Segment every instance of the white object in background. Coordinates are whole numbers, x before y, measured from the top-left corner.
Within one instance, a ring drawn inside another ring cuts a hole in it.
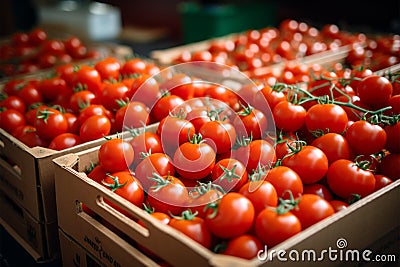
[[[92,2],[80,4],[75,1],[61,1],[55,6],[43,6],[39,7],[40,23],[46,28],[50,28],[50,30],[59,30],[71,34],[73,34],[83,39],[88,39],[94,41],[100,41],[114,39],[120,35],[122,22],[120,10],[116,7],[107,4],[96,2]]]

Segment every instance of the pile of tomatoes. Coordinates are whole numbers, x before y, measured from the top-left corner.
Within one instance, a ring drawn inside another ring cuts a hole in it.
[[[329,75],[325,71],[302,86],[296,84],[276,83],[272,86],[260,80],[255,83],[244,85],[237,91],[216,84],[204,84],[184,74],[176,74],[171,77],[168,87],[165,82],[162,87],[171,89],[172,94],[165,94],[155,102],[150,114],[156,109],[158,123],[153,131],[146,131],[145,127],[132,132],[132,138],[114,138],[101,145],[98,154],[99,163],[86,172],[90,178],[147,211],[162,223],[177,229],[210,250],[247,259],[254,259],[266,244],[270,248],[280,243],[391,183],[399,178],[400,154],[400,97],[399,76],[395,74],[376,75],[369,69],[355,69]],[[127,216],[132,215],[109,202],[114,207]],[[138,245],[145,252],[155,257],[154,253]],[[86,212],[92,212],[84,207]]]
[[[347,64],[355,67],[362,66],[368,67],[374,71],[391,66],[400,62],[400,39],[398,35],[390,35],[368,36],[363,33],[352,33],[342,30],[335,24],[326,24],[320,30],[308,23],[291,19],[285,19],[277,28],[273,27],[268,27],[261,29],[254,29],[241,33],[237,34],[231,38],[211,40],[207,49],[197,51],[182,50],[177,57],[172,60],[172,63],[178,63],[194,61],[206,61],[222,63],[236,68],[241,71],[243,71],[252,78],[255,70],[278,63],[302,58],[322,52],[327,51],[336,52],[341,47],[350,46],[350,51],[345,60]]]
[[[161,70],[154,64],[139,58],[132,58],[125,61],[113,57],[109,57],[98,61],[92,65],[85,64],[75,65],[71,63],[56,67],[52,74],[41,78],[24,79],[20,78],[7,81],[3,85],[0,103],[0,127],[29,147],[39,146],[46,147],[56,150],[61,150],[103,137],[113,133],[122,132],[123,122],[124,117],[127,112],[136,119],[129,127],[137,128],[150,123],[149,108],[143,102],[129,102],[130,98],[140,84],[150,76]],[[161,94],[158,88],[154,88],[154,98]]]
[[[41,69],[49,68],[58,65],[74,62],[81,60],[96,59],[100,58],[100,52],[96,49],[88,47],[81,39],[75,36],[70,36],[63,38],[49,36],[48,32],[40,28],[36,28],[28,32],[18,32],[13,34],[9,40],[0,44],[0,77],[7,77],[21,74],[32,73]]]

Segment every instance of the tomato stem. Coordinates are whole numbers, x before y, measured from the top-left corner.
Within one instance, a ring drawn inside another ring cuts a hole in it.
[[[113,176],[108,173],[106,175],[112,179],[114,183],[113,184],[107,183],[103,180],[102,179],[102,184],[109,188],[113,192],[120,188],[124,187],[127,183],[127,182],[120,184],[118,178],[119,180],[118,176]]]

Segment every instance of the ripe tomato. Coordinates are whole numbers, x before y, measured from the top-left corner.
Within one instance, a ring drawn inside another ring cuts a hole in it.
[[[162,153],[153,153],[149,152],[138,164],[135,169],[135,174],[136,176],[142,184],[145,191],[147,191],[150,186],[152,182],[149,178],[155,173],[160,175],[165,176],[169,174],[173,176],[175,173],[175,168],[170,157],[166,154]]]
[[[168,95],[164,95],[156,101],[150,112],[151,117],[153,122],[158,122],[162,120],[164,118],[169,115],[170,111],[171,112],[184,103],[184,100],[178,96],[174,95],[170,95],[166,94]]]
[[[286,132],[294,132],[300,129],[305,123],[306,111],[304,107],[287,101],[281,101],[276,104],[272,111],[276,127]]]
[[[101,92],[101,81],[102,83],[101,77],[99,73],[94,67],[87,65],[81,65],[78,69],[74,69],[72,84],[73,89],[74,88],[80,88],[89,90],[97,96],[99,96]]]
[[[258,175],[261,175],[259,179],[264,179],[269,182],[273,185],[277,192],[278,197],[282,198],[286,198],[286,191],[291,191],[292,195],[296,197],[302,194],[304,189],[302,181],[300,177],[295,171],[288,167],[284,166],[277,166],[264,173],[258,173]]]
[[[256,93],[254,105],[255,108],[260,110],[265,114],[271,114],[271,112],[278,103],[282,101],[286,101],[286,97],[285,93],[281,90],[274,89],[270,86],[266,85],[263,88]]]
[[[234,191],[238,191],[248,180],[248,174],[246,168],[243,163],[238,160],[231,158],[226,158],[218,161],[214,166],[211,172],[211,179],[214,184],[221,186],[224,191],[227,192]]]
[[[378,167],[378,173],[386,176],[394,181],[400,179],[399,169],[400,163],[400,153],[392,153],[383,157]]]
[[[273,209],[265,208],[258,214],[255,220],[254,229],[256,236],[265,244],[270,248],[271,248],[280,243],[300,232],[302,228],[300,221],[294,214],[289,211],[285,213],[281,213]]]
[[[400,153],[400,121],[392,125],[388,125],[384,127],[385,133],[386,131],[387,140],[385,148],[390,152],[393,153]]]
[[[43,44],[43,42],[47,40],[48,36],[47,32],[43,29],[39,28],[34,28],[36,29],[32,29],[28,34],[29,43],[32,45],[37,46]]]
[[[195,133],[195,128],[193,124],[189,121],[184,118],[184,114],[175,114],[171,113],[163,118],[158,125],[156,133],[160,136],[161,140],[162,147],[165,153],[169,155],[173,156],[178,147],[192,138]]]
[[[200,218],[205,218],[207,214],[207,206],[211,203],[216,203],[226,192],[220,187],[216,185],[211,182],[205,183],[197,182],[197,185],[193,186],[189,192],[189,196],[188,203],[185,205],[189,208],[194,212],[197,212],[197,216],[202,217]]]
[[[352,152],[349,144],[347,140],[343,135],[336,133],[327,133],[317,138],[312,141],[311,145],[316,147],[322,150],[326,156],[329,164],[330,164],[339,159],[352,159]]]
[[[48,148],[56,150],[61,150],[76,146],[82,143],[81,139],[78,135],[71,133],[67,133],[64,133],[57,136],[52,140],[48,146]]]
[[[344,109],[340,106],[335,104],[318,104],[311,106],[307,111],[305,118],[305,124],[308,130],[312,132],[319,131],[326,133],[343,133],[346,128],[347,128],[348,120],[347,114]]]
[[[25,86],[26,81],[22,79],[12,79],[4,83],[4,85],[2,89],[4,93],[6,93],[8,96],[15,95],[13,96],[18,95],[19,92],[21,88]]]
[[[255,258],[258,254],[263,248],[263,246],[261,242],[258,238],[253,235],[249,234],[244,234],[239,236],[238,236],[228,240],[226,247],[221,253],[221,254],[234,256],[237,257],[250,260]]]
[[[103,115],[96,115],[89,117],[80,127],[79,134],[82,140],[82,142],[86,142],[102,138],[110,134],[111,128],[111,124],[110,120],[107,116]]]
[[[333,198],[333,196],[330,190],[326,186],[321,183],[313,183],[315,184],[310,184],[304,185],[304,186],[303,194],[314,194],[319,196],[324,199],[328,201],[331,201]]]
[[[88,105],[98,103],[96,95],[92,92],[87,90],[81,90],[83,91],[79,91],[72,94],[69,100],[69,108],[73,113],[77,114],[81,111],[80,110],[88,106]]]
[[[148,191],[147,201],[156,211],[165,213],[169,214],[178,215],[182,213],[185,208],[185,204],[187,203],[188,196],[188,192],[184,184],[180,180],[180,179],[171,175],[161,176],[155,173],[148,178],[153,182]]]
[[[255,108],[251,106],[244,106],[241,110],[237,112],[237,116],[234,121],[233,124],[237,132],[238,136],[252,136],[253,140],[262,138],[267,128],[267,123],[268,123],[266,115],[262,111]]]
[[[210,174],[215,164],[216,158],[216,154],[212,147],[206,143],[201,141],[201,135],[193,135],[192,139],[180,145],[174,154],[173,158],[173,162],[176,169],[179,174],[184,178],[197,180],[205,177]]]
[[[65,116],[59,110],[48,108],[43,110],[39,110],[37,113],[36,119],[33,126],[36,128],[38,135],[46,140],[50,141],[60,134],[67,132],[68,128],[68,122]]]
[[[302,228],[305,229],[318,222],[334,214],[335,212],[333,208],[329,202],[323,198],[318,195],[314,194],[303,194],[300,199],[296,207],[291,210],[294,215],[299,218]]]
[[[231,150],[236,140],[236,131],[234,127],[230,122],[224,121],[215,120],[211,120],[206,122],[200,127],[199,132],[202,136],[204,141],[208,144],[213,147],[217,154],[225,153]]]
[[[100,165],[99,164],[95,165],[94,164],[90,166],[90,167],[86,172],[88,177],[97,182],[101,184],[103,179],[105,179],[107,175],[108,172]]]
[[[173,76],[161,83],[160,84],[160,90],[163,92],[168,92],[173,95],[176,95],[180,97],[184,100],[188,100],[194,97],[194,88],[192,85],[192,78],[187,75],[183,73],[177,73],[179,74],[174,74]]]
[[[340,211],[347,208],[349,205],[349,204],[343,201],[335,199],[334,199],[330,201],[329,202],[335,211],[336,212]]]
[[[381,108],[387,106],[389,100],[392,95],[393,87],[390,81],[386,78],[382,76],[378,75],[369,75],[361,80],[357,87],[356,91],[358,96],[360,97],[360,101],[371,107],[375,109]]]
[[[216,85],[212,85],[208,87],[207,87],[204,93],[204,97],[209,97],[212,99],[218,100],[229,105],[229,107],[233,109],[233,110],[237,110],[240,108],[237,94],[230,89],[227,88],[222,86]]]
[[[302,147],[299,151],[287,157],[282,160],[282,165],[286,166],[294,170],[300,176],[303,183],[305,184],[309,184],[317,182],[324,177],[328,170],[328,160],[324,152],[320,149],[316,147],[307,145]]]
[[[22,114],[24,114],[26,110],[26,105],[22,98],[13,95],[9,96],[5,94],[0,94],[0,108],[11,109],[13,109],[18,111]]]
[[[107,109],[114,111],[119,110],[120,106],[118,101],[126,101],[125,95],[128,90],[129,90],[127,86],[123,83],[121,82],[117,82],[113,81],[115,82],[103,82],[102,85],[102,89],[99,95],[98,95],[101,102]]]
[[[254,221],[255,214],[253,205],[249,199],[239,193],[233,192],[229,192],[221,198],[216,207],[212,208],[208,205],[208,214],[205,220],[211,232],[216,236],[222,238],[233,238],[246,233],[251,229]]]
[[[119,131],[123,131],[127,129],[131,129],[138,128],[148,125],[150,121],[149,113],[148,108],[141,102],[133,101],[126,104],[122,104],[122,106],[116,111],[115,116],[115,121],[116,127]]]
[[[134,151],[130,143],[120,138],[114,138],[108,140],[100,146],[98,153],[99,163],[106,171],[111,172],[116,172],[126,170],[134,160]]]
[[[143,153],[149,153],[151,150],[151,153],[161,153],[163,152],[161,144],[161,140],[159,136],[155,133],[150,132],[146,131],[134,131],[133,130],[132,135],[133,138],[129,141],[135,153],[134,154],[134,159],[131,165],[131,166],[134,170],[138,164],[141,160],[143,158],[141,158]]]
[[[182,212],[181,216],[176,216],[172,217],[168,225],[176,229],[197,242],[206,248],[211,248],[211,234],[206,224],[204,219],[193,214],[190,210],[186,210]]]
[[[161,94],[157,80],[149,75],[144,74],[134,79],[129,87],[128,86],[129,90],[125,96],[132,101],[136,101],[143,102],[147,107],[151,109],[159,98],[161,97]]]
[[[359,167],[352,161],[344,159],[340,159],[330,164],[327,174],[327,182],[329,187],[334,194],[344,199],[348,199],[355,194],[357,194],[364,197],[373,192],[375,187],[375,179],[373,173],[367,170],[364,170]]]
[[[351,148],[355,154],[362,155],[368,155],[376,153],[382,150],[386,146],[387,136],[385,130],[381,126],[372,124],[367,121],[363,120],[359,120],[350,125],[346,131],[345,136]]]
[[[376,191],[394,182],[393,181],[393,180],[386,176],[381,174],[376,174],[374,175],[375,179],[375,187],[374,191]]]
[[[38,84],[38,88],[40,92],[43,97],[43,100],[47,102],[51,102],[56,100],[58,95],[65,91],[70,90],[67,85],[66,81],[63,79],[59,77],[52,77],[50,78],[42,79]]]
[[[24,87],[23,86],[19,92],[18,91],[18,96],[22,99],[27,106],[29,106],[35,103],[42,103],[44,100],[42,95],[39,90],[37,85],[34,83],[27,83]]]
[[[256,215],[261,212],[264,208],[269,207],[276,207],[278,204],[278,195],[276,190],[274,186],[269,181],[263,180],[252,180],[247,182],[240,188],[238,192],[242,194],[249,199],[252,203],[254,207]]]
[[[18,127],[13,130],[12,135],[20,141],[29,147],[36,147],[34,146],[47,147],[49,142],[45,140],[39,136],[36,132],[36,128],[30,125],[23,125]]]
[[[146,62],[139,58],[135,58],[125,61],[125,62],[122,66],[120,71],[121,75],[126,76],[128,76],[134,74],[145,74],[146,72]]]
[[[110,115],[110,111],[107,110],[103,105],[99,104],[90,104],[87,106],[82,108],[78,116],[78,120],[80,125],[82,125],[86,120],[92,116],[97,115],[103,115],[108,117]]]
[[[107,80],[115,80],[115,81],[119,80],[120,76],[121,63],[114,57],[107,57],[97,62],[94,67],[99,73],[101,77],[102,81]]]

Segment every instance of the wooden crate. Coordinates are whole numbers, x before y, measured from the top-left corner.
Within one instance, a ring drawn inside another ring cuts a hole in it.
[[[92,163],[97,161],[98,148],[92,148],[88,150],[63,156],[53,161],[56,166],[56,190],[59,227],[87,250],[91,248],[91,242],[87,242],[88,235],[96,239],[102,246],[112,253],[114,259],[118,261],[121,266],[130,266],[131,254],[135,247],[132,243],[138,243],[151,250],[157,255],[174,266],[287,266],[287,262],[280,261],[276,256],[264,261],[256,258],[252,260],[245,260],[235,257],[216,254],[205,248],[178,231],[162,224],[150,216],[143,210],[120,197],[86,176],[84,170]],[[400,225],[400,219],[396,211],[400,208],[400,179],[392,184],[368,196],[353,204],[347,209],[333,215],[304,230],[298,234],[269,250],[290,252],[294,250],[300,252],[312,249],[318,253],[329,248],[337,249],[336,242],[343,237],[351,249],[362,250]],[[331,261],[326,257],[318,261],[295,261],[296,266],[318,266],[322,263],[326,266],[334,266],[342,263]],[[104,224],[80,209],[82,202],[89,208],[108,223]],[[109,205],[105,203],[104,198],[128,212],[135,221],[123,215]],[[145,223],[146,228],[139,225],[135,219],[139,219]],[[110,230],[109,225],[114,226]]]

